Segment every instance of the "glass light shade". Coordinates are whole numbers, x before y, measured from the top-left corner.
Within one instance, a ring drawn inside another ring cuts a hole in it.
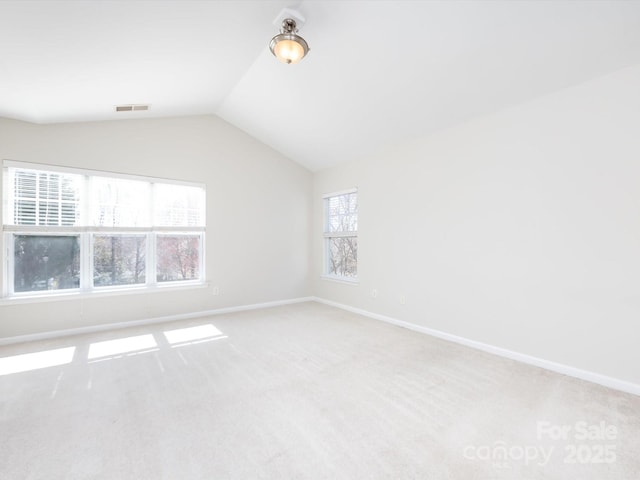
[[[270,48],[274,56],[280,61],[287,64],[294,64],[300,61],[308,52],[309,48],[307,42],[301,37],[295,34],[284,33],[275,36],[271,41]]]

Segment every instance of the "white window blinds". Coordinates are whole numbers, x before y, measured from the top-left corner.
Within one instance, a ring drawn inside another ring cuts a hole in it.
[[[54,226],[77,226],[80,222],[80,199],[82,175],[13,168],[9,170],[9,184],[10,192],[7,216],[4,224],[15,225]]]
[[[165,227],[201,227],[205,225],[205,221],[204,190],[201,188],[182,185],[155,183],[154,202],[154,225]]]
[[[85,174],[81,171],[51,171],[9,166],[6,170],[5,212],[4,224],[13,226],[102,228],[118,229],[137,228],[151,229],[157,227],[174,229],[186,227],[200,229],[205,228],[205,189],[199,186],[165,182],[143,177],[107,176],[103,174],[96,175],[89,171]]]

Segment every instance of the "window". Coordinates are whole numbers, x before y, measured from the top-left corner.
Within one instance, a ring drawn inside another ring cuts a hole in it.
[[[350,280],[357,280],[358,212],[357,190],[348,191],[325,195],[324,199],[325,219],[324,235],[325,249],[325,265],[324,272],[327,276]]]
[[[146,235],[132,235],[94,234],[93,239],[93,286],[140,285],[146,283]]]
[[[163,285],[199,283],[204,281],[205,188],[200,185],[151,178],[5,161],[3,170],[4,184],[4,215],[3,234],[5,246],[4,296],[47,295],[64,292],[94,292],[110,289],[145,288]]]
[[[157,282],[177,281],[197,279],[199,276],[199,260],[200,240],[198,236],[194,235],[159,235],[157,238]]]
[[[57,290],[79,288],[80,262],[79,252],[80,248],[79,235],[30,235],[14,234],[13,238],[14,256],[14,292],[23,292],[45,290]]]

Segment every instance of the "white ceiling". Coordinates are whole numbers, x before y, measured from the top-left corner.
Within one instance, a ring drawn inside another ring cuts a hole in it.
[[[203,114],[216,114],[313,171],[367,154],[418,134],[426,134],[640,62],[640,1],[329,1],[57,1],[0,1],[0,116],[44,123]],[[294,7],[307,18],[301,32],[312,48],[307,58],[297,65],[279,64],[266,48],[277,27],[272,23],[283,7]],[[149,112],[114,113],[115,104],[150,103]]]

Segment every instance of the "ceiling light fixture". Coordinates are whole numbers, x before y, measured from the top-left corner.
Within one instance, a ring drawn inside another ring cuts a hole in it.
[[[280,61],[287,64],[295,64],[305,57],[309,50],[308,44],[301,36],[297,35],[298,31],[296,21],[291,18],[287,18],[282,21],[281,33],[273,37],[270,43],[269,47],[274,56]]]

